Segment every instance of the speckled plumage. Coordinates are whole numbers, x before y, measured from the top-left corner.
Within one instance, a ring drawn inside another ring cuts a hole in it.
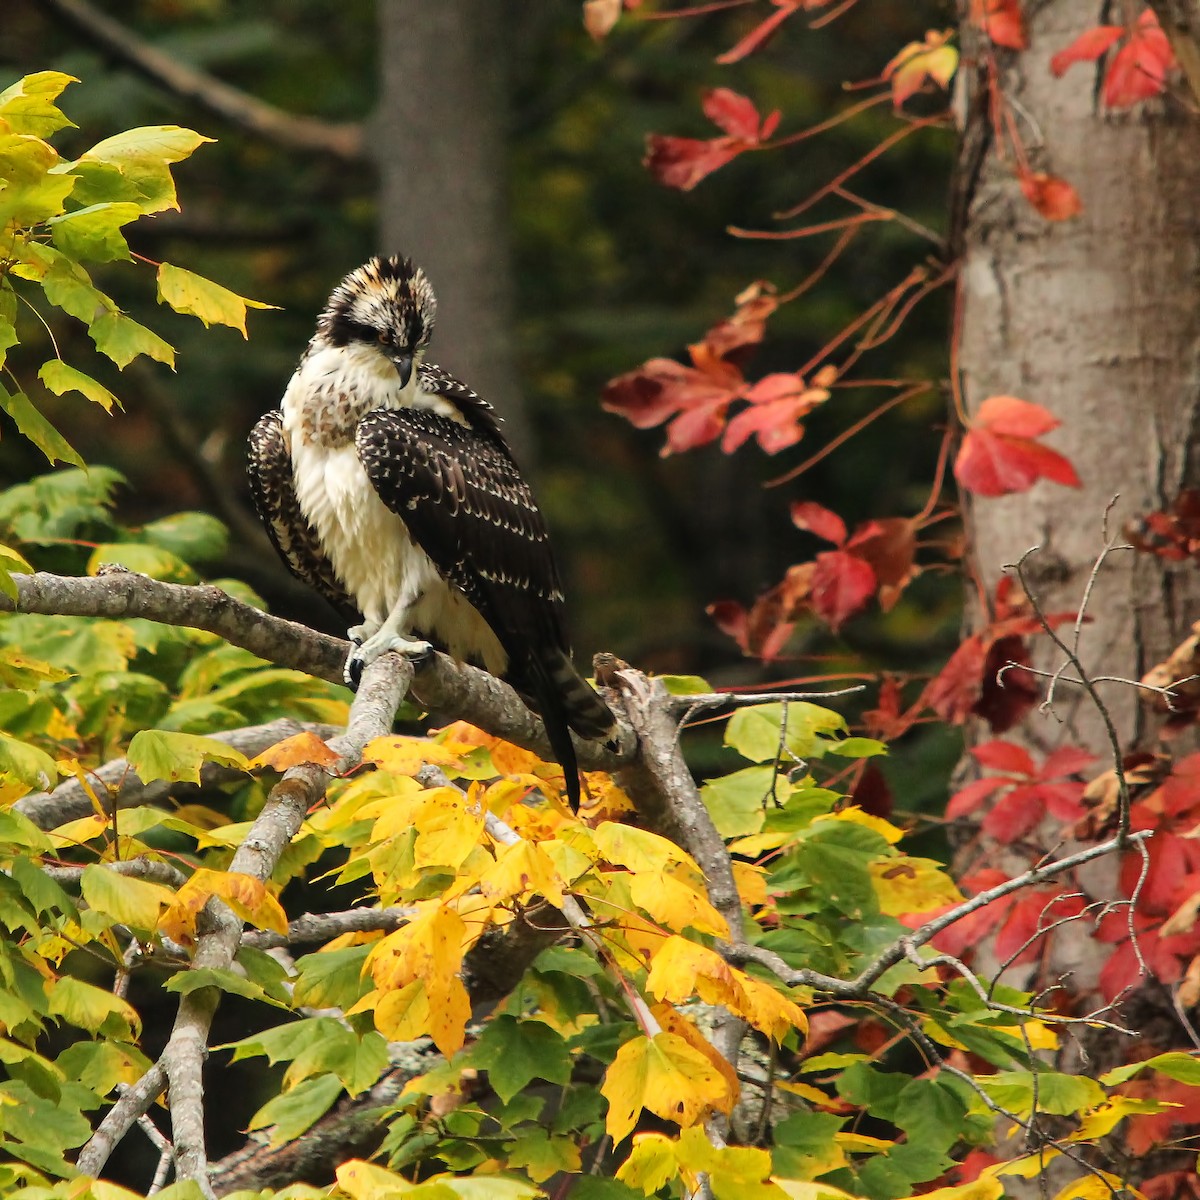
[[[345,614],[362,614],[362,662],[416,634],[507,679],[541,712],[573,802],[578,803],[578,778],[569,727],[584,737],[610,737],[614,721],[607,707],[571,665],[564,622],[562,590],[542,515],[513,459],[492,406],[439,366],[423,361],[437,304],[426,276],[406,259],[375,259],[354,271],[334,290],[278,410],[264,415],[250,437],[250,473],[254,498],[273,542],[292,572],[315,588]]]

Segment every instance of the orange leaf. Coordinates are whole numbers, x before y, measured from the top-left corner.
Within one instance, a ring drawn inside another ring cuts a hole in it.
[[[1103,92],[1104,102],[1110,107],[1126,107],[1158,95],[1164,90],[1167,71],[1176,64],[1173,51],[1153,12],[1148,9],[1139,20],[1129,40],[1115,55],[1106,74]]]
[[[250,769],[270,768],[282,772],[301,764],[310,764],[325,767],[334,767],[340,760],[340,756],[328,747],[325,742],[310,731],[304,731],[283,740],[266,749],[248,763]]]
[[[1066,220],[1079,214],[1083,208],[1081,199],[1073,186],[1061,178],[1041,172],[1023,174],[1019,178],[1019,184],[1024,195],[1043,217],[1049,220]]]

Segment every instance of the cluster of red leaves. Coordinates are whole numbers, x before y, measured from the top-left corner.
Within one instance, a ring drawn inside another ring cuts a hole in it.
[[[993,607],[994,616],[989,625],[964,640],[938,675],[926,687],[919,702],[922,708],[930,709],[946,722],[962,725],[972,715],[984,718],[993,732],[1002,733],[1017,724],[1041,696],[1037,683],[1025,670],[1007,670],[1001,678],[1000,671],[1008,665],[1029,666],[1032,661],[1025,638],[1046,631],[1042,621],[1011,577],[1007,576],[998,582]],[[1052,629],[1076,619],[1075,613],[1064,612],[1045,615],[1045,622]]]
[[[1128,107],[1161,94],[1165,90],[1167,73],[1176,64],[1173,50],[1154,13],[1147,9],[1132,28],[1122,25],[1105,25],[1091,28],[1051,59],[1051,71],[1059,77],[1075,63],[1096,61],[1120,42],[1120,47],[1105,69],[1102,91],[1103,102],[1110,108]]]
[[[1129,908],[1113,909],[1101,919],[1096,937],[1116,946],[1101,974],[1100,987],[1109,1000],[1140,981],[1142,973],[1137,950],[1151,972],[1164,985],[1184,982],[1179,1001],[1187,1008],[1200,1001],[1200,932],[1200,842],[1195,835],[1200,823],[1200,754],[1192,754],[1175,763],[1169,775],[1131,805],[1131,829],[1155,831],[1146,847],[1148,861],[1139,852],[1126,855],[1119,874],[1123,895],[1137,901],[1131,919],[1138,945],[1131,940]]]
[[[1027,750],[1009,741],[996,740],[975,745],[969,752],[983,768],[1000,774],[983,777],[968,784],[950,799],[946,812],[947,819],[955,819],[973,812],[990,799],[997,797],[982,821],[982,828],[988,836],[1008,844],[1027,836],[1048,814],[1061,822],[1076,822],[1085,815],[1083,796],[1085,783],[1072,778],[1092,764],[1093,756],[1082,749],[1066,746],[1055,749],[1038,768]]]
[[[835,549],[819,553],[813,560],[791,566],[780,583],[759,597],[749,610],[735,600],[722,600],[710,605],[707,611],[721,630],[733,638],[745,654],[769,660],[778,657],[801,616],[812,613],[835,629],[863,609],[876,594],[884,611],[889,610],[919,571],[915,563],[917,524],[903,517],[865,521],[850,535],[842,518],[819,504],[805,501],[792,504],[791,513],[794,525],[832,543]]]
[[[954,473],[960,484],[975,495],[993,497],[1026,491],[1041,477],[1066,486],[1079,487],[1081,482],[1069,460],[1035,440],[1058,427],[1061,423],[1040,405],[1009,396],[992,396],[983,401],[962,442],[954,466]]]
[[[639,429],[667,424],[667,436],[662,455],[693,449],[721,438],[722,451],[732,453],[753,437],[765,453],[774,454],[797,443],[804,435],[803,421],[813,409],[828,399],[835,372],[828,368],[818,372],[809,383],[796,373],[775,373],[751,384],[735,361],[736,351],[761,339],[763,320],[775,301],[769,294],[759,291],[745,302],[745,309],[713,328],[704,340],[689,346],[690,366],[667,358],[653,358],[641,367],[609,382],[602,395],[602,407],[626,418]],[[730,411],[736,401],[746,405],[731,417]]]
[[[933,945],[940,951],[969,960],[974,948],[994,936],[993,947],[998,960],[1011,966],[1034,961],[1046,952],[1056,923],[1072,921],[1084,911],[1085,903],[1079,893],[1062,891],[1061,887],[1049,885],[1011,892],[980,907],[938,933],[933,939]],[[962,888],[968,895],[977,896],[1008,882],[1009,876],[999,868],[985,868],[961,879]],[[911,928],[917,928],[956,906],[948,905],[935,910],[905,915],[901,920]]]
[[[745,151],[759,147],[777,128],[781,115],[777,109],[763,119],[751,100],[727,88],[717,88],[704,92],[702,107],[706,116],[723,131],[723,136],[709,139],[700,139],[652,134],[647,135],[644,164],[660,183],[685,191],[695,187],[701,180]]]

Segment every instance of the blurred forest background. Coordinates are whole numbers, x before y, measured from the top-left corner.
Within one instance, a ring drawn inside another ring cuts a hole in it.
[[[843,80],[873,78],[897,47],[954,16],[947,5],[861,5],[829,31],[790,22],[766,49],[731,67],[713,61],[762,17],[756,9],[727,9],[684,20],[625,19],[602,45],[585,35],[579,3],[506,0],[241,0],[8,0],[0,49],[0,87],[29,71],[53,68],[78,76],[63,105],[81,128],[58,136],[64,156],[133,124],[180,123],[217,140],[177,170],[183,213],[165,213],[131,230],[134,251],[187,267],[280,310],[251,314],[249,341],[156,308],[153,295],[123,286],[128,265],[112,264],[97,282],[179,348],[177,374],[157,365],[98,376],[124,400],[124,415],[37,395],[89,462],[112,464],[129,479],[118,512],[131,523],[190,507],[211,510],[232,528],[229,558],[211,571],[245,578],[282,614],[340,633],[337,619],[277,566],[250,507],[244,474],[244,436],[261,412],[275,406],[332,284],[373,252],[407,252],[430,271],[443,313],[431,354],[498,404],[546,511],[565,573],[573,637],[581,663],[606,648],[648,670],[700,673],[723,685],[888,664],[891,669],[928,669],[958,640],[959,585],[943,575],[920,578],[894,613],[848,624],[836,638],[819,626],[800,627],[785,659],[768,667],[745,658],[704,612],[714,599],[750,601],[818,545],[788,521],[788,501],[813,497],[854,523],[876,514],[912,515],[926,502],[945,406],[936,391],[886,416],[889,433],[856,439],[791,485],[763,488],[878,404],[878,396],[844,391],[811,418],[804,442],[772,459],[753,445],[728,458],[716,446],[662,459],[662,430],[639,431],[599,407],[603,384],[657,354],[681,358],[754,279],[788,291],[820,264],[833,239],[751,240],[729,236],[726,226],[778,229],[774,215],[859,158],[897,126],[887,105],[782,152],[746,155],[689,193],[664,189],[641,164],[647,132],[711,136],[699,102],[705,87],[728,86],[783,114],[782,134],[820,122],[844,103]],[[931,129],[903,141],[858,178],[858,192],[927,226],[929,238],[893,221],[870,226],[829,276],[775,316],[748,376],[794,369],[926,256],[938,256],[954,142],[951,131]],[[328,122],[329,145],[282,144],[144,77],[83,27],[97,15],[119,19],[134,54],[148,47],[296,116]],[[918,308],[897,339],[876,352],[880,375],[944,377],[949,295],[941,292]],[[29,445],[3,428],[0,475],[7,485],[47,469]],[[44,360],[46,348],[30,330],[15,369]],[[55,337],[85,342],[83,328],[61,328]]]

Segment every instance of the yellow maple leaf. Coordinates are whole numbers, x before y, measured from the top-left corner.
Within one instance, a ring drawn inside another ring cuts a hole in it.
[[[643,1109],[683,1127],[693,1124],[706,1112],[728,1100],[725,1080],[704,1055],[676,1034],[663,1032],[650,1037],[636,1037],[622,1046],[607,1071],[600,1091],[609,1104],[605,1127],[615,1146],[632,1131]]]
[[[377,1030],[391,1042],[411,1042],[427,1034],[430,1021],[430,1007],[424,981],[417,979],[402,987],[382,993],[374,993],[374,1019]],[[360,1011],[369,997],[364,997],[354,1008]]]
[[[754,907],[769,904],[769,897],[766,886],[766,869],[752,864],[734,860],[732,866],[734,881],[740,898],[747,907]]]
[[[634,1135],[632,1148],[629,1155],[616,1172],[616,1178],[630,1188],[639,1189],[647,1196],[655,1194],[669,1181],[679,1175],[675,1151],[675,1142],[660,1133],[643,1133]]]
[[[698,877],[702,875],[695,861],[675,843],[650,831],[614,822],[606,822],[593,830],[593,837],[604,859],[614,865],[623,866],[634,872],[665,872],[677,863],[687,865]]]
[[[362,758],[396,774],[412,776],[425,765],[449,766],[461,766],[461,757],[444,743],[434,742],[424,738],[395,735],[389,735],[373,739],[364,748]]]
[[[962,894],[941,864],[929,859],[899,856],[873,861],[868,867],[881,910],[885,915],[898,916],[908,913],[919,913],[944,906],[960,903],[963,899]]]
[[[782,994],[769,984],[731,967],[735,986],[741,991],[741,1002],[730,1006],[750,1022],[753,1026],[779,1043],[793,1027],[803,1034],[807,1033],[808,1025],[806,1016],[796,1003]]]
[[[425,981],[429,1007],[429,1017],[428,1032],[440,1052],[448,1058],[462,1048],[465,1040],[465,1028],[471,1014],[471,1006],[468,994],[461,979],[455,976],[448,980]]]
[[[539,847],[530,842],[523,840],[504,847],[493,866],[483,873],[479,880],[480,889],[489,900],[516,899],[539,894],[558,906],[563,900],[563,886],[552,861]]]
[[[584,797],[580,812],[591,822],[597,822],[619,818],[626,813],[634,811],[635,806],[627,794],[616,784],[607,772],[586,772],[584,776]]]
[[[668,873],[653,874],[640,872],[633,875],[630,881],[630,892],[635,903],[659,922],[669,928],[681,932],[688,927],[723,938],[730,937],[727,922],[700,891]]]
[[[660,1000],[675,1003],[686,1000],[695,995],[706,1003],[730,1006],[741,997],[734,981],[734,971],[717,952],[678,936],[671,936],[664,941],[653,957],[646,985],[649,992]]]
[[[1070,1142],[1095,1139],[1106,1136],[1127,1116],[1159,1112],[1171,1107],[1181,1107],[1176,1103],[1132,1096],[1116,1095],[1084,1115],[1077,1130],[1069,1138]]]
[[[418,906],[418,913],[409,923],[380,940],[371,950],[366,965],[378,990],[384,992],[403,987],[415,979],[423,979],[427,985],[445,988],[461,969],[464,945],[469,932],[457,911],[435,900]]]
[[[702,1054],[721,1075],[725,1081],[727,1093],[726,1099],[713,1105],[723,1112],[730,1112],[740,1092],[740,1085],[734,1068],[689,1018],[670,1005],[656,1002],[650,1010],[665,1032],[677,1035]]]
[[[868,813],[853,804],[845,808],[823,816],[818,819],[854,823],[871,829],[893,845],[900,841],[904,835],[904,831],[885,819]]]
[[[456,869],[463,863],[479,841],[484,819],[478,805],[471,805],[460,789],[442,787],[423,794],[423,802],[413,817],[418,834],[414,849],[414,866],[419,869],[434,866]]]

